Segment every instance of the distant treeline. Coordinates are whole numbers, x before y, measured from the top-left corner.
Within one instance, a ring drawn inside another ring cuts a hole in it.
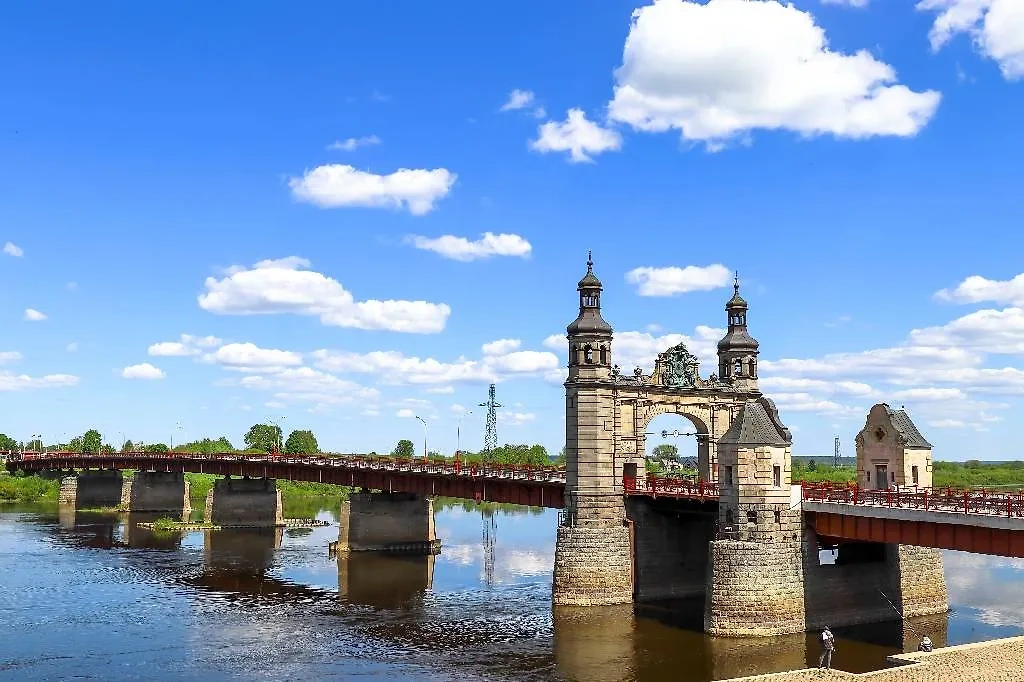
[[[957,488],[1007,486],[1024,486],[1024,461],[982,462],[975,459],[963,462],[933,461],[933,487],[952,487]],[[843,466],[835,468],[815,457],[813,462],[798,461],[794,456],[792,468],[792,477],[793,481],[851,483],[856,481],[856,472],[855,465]]]

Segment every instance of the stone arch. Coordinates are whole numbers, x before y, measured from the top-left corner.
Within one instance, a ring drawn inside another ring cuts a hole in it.
[[[646,433],[650,424],[655,418],[667,414],[677,415],[686,419],[692,424],[696,433],[698,466],[698,470],[702,479],[709,480],[711,467],[711,432],[708,424],[709,418],[706,407],[699,404],[693,404],[681,403],[671,397],[660,398],[651,395],[651,403],[639,417],[637,424],[637,457],[642,460],[646,458]]]

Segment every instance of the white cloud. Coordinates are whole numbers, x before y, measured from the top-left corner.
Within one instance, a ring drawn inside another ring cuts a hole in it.
[[[214,336],[199,337],[187,334],[182,334],[177,342],[161,342],[150,345],[147,351],[150,356],[181,357],[200,355],[206,350],[220,346],[224,341]]]
[[[278,372],[289,367],[294,367],[302,364],[302,357],[301,353],[290,351],[261,348],[250,342],[245,343],[233,343],[222,346],[207,356],[208,361],[216,363],[228,369],[246,372]]]
[[[288,406],[284,403],[279,401],[269,401],[264,404],[267,409],[278,410],[284,409]]]
[[[355,138],[351,137],[344,140],[332,142],[327,148],[328,150],[339,151],[345,151],[350,152],[355,150],[360,147],[379,145],[381,142],[380,138],[374,135]]]
[[[358,384],[309,367],[302,366],[282,369],[266,375],[250,374],[241,378],[235,383],[247,389],[273,392],[273,397],[278,401],[287,403],[298,402],[312,403],[315,410],[324,411],[333,406],[374,402],[379,398],[379,391]]]
[[[1018,0],[922,0],[916,4],[917,10],[939,12],[929,34],[932,49],[937,52],[956,35],[962,33],[967,34],[981,54],[997,62],[1004,77],[1008,80],[1024,79],[1024,5]]]
[[[786,393],[781,392],[770,394],[770,398],[776,403],[783,412],[809,412],[824,415],[832,415],[837,416],[850,415],[863,412],[863,408],[848,406],[832,400],[823,399],[808,393]]]
[[[2,252],[7,255],[14,257],[22,257],[24,254],[23,250],[12,242],[8,241],[3,245]]]
[[[533,421],[536,419],[536,415],[532,413],[520,412],[499,412],[497,416],[498,420],[504,424],[510,426],[520,426]]]
[[[535,99],[533,91],[514,89],[509,95],[505,103],[500,107],[500,111],[520,110],[528,107],[532,105]]]
[[[76,342],[71,342],[67,344],[66,349],[67,352],[76,352],[78,349],[78,343]]]
[[[989,353],[1024,355],[1024,308],[1013,307],[1002,310],[980,310],[966,315],[941,326],[912,330],[910,334],[910,343],[920,345],[973,349]]]
[[[0,372],[0,392],[10,392],[23,390],[49,388],[74,387],[80,382],[77,376],[65,374],[53,374],[40,377],[33,377],[26,375],[16,375],[6,372]]]
[[[435,238],[416,235],[407,236],[405,242],[418,249],[431,251],[449,259],[466,262],[496,256],[529,257],[533,246],[524,238],[516,234],[496,234],[486,231],[478,240],[471,241],[464,237],[445,235]]]
[[[47,315],[37,310],[31,308],[27,308],[24,312],[24,319],[27,321],[42,321],[47,319]]]
[[[706,3],[662,0],[634,12],[608,117],[648,133],[679,130],[683,139],[705,141],[712,150],[737,137],[743,138],[755,129],[788,130],[807,136],[827,134],[854,139],[882,135],[913,136],[932,118],[942,96],[936,91],[915,92],[898,82],[893,68],[864,50],[851,54],[830,50],[824,31],[809,13],[776,1],[712,0]]]
[[[763,390],[771,392],[777,391],[786,392],[805,392],[809,391],[817,393],[838,394],[860,397],[868,397],[875,393],[871,386],[865,383],[857,381],[828,381],[816,379],[786,377],[781,376],[766,376],[759,379],[759,387]]]
[[[518,350],[521,346],[521,341],[518,339],[500,339],[482,345],[481,350],[484,355],[503,355]]]
[[[397,351],[375,351],[363,354],[343,351],[318,350],[312,353],[318,366],[328,371],[343,373],[362,373],[376,375],[385,384],[449,384],[457,382],[495,382],[516,377],[539,376],[558,368],[560,364],[557,356],[548,352],[522,350],[498,354],[485,355],[480,361],[460,357],[449,363],[430,358],[411,357]]]
[[[701,375],[707,377],[710,373],[717,372],[717,343],[725,334],[725,330],[701,325],[696,327],[693,335],[673,333],[656,336],[645,332],[629,331],[616,333],[613,342],[613,362],[623,368],[623,373],[629,373],[632,368],[640,366],[648,373],[653,370],[654,362],[657,355],[680,343],[685,343],[689,350],[701,360]],[[567,342],[563,341],[563,348],[567,349]]]
[[[547,121],[539,126],[537,139],[530,141],[530,148],[541,153],[556,152],[569,152],[570,161],[575,163],[592,161],[592,156],[621,148],[622,138],[616,131],[602,127],[587,119],[582,109],[574,108],[568,111],[566,120],[562,122]]]
[[[400,169],[388,175],[381,175],[359,170],[350,165],[338,164],[327,164],[306,172],[301,178],[293,177],[288,181],[294,198],[324,208],[353,207],[384,207],[408,210],[413,215],[422,216],[434,209],[437,202],[447,196],[458,176],[444,168],[430,170],[418,169]]]
[[[637,293],[642,296],[669,296],[697,291],[707,291],[726,286],[729,282],[731,273],[726,267],[719,263],[707,266],[665,267],[660,268],[650,267],[638,267],[626,273],[626,281],[639,287]]]
[[[415,417],[415,414],[413,410],[408,408],[402,408],[396,412],[396,417],[407,419],[411,419]]]
[[[123,368],[121,373],[122,377],[128,379],[155,380],[167,377],[163,371],[149,363],[141,363]]]
[[[941,419],[927,422],[929,427],[938,428],[947,429],[945,428],[958,429],[964,428],[968,425],[964,421],[955,419]]]
[[[939,300],[959,303],[968,303],[991,302],[1003,304],[1024,305],[1024,272],[1008,280],[991,280],[978,275],[969,276],[953,289],[940,289],[934,296]]]
[[[902,390],[892,393],[891,398],[895,400],[916,401],[920,402],[927,401],[939,401],[962,400],[967,398],[966,394],[959,388],[945,387],[921,387]]]
[[[455,390],[453,386],[439,386],[435,387],[430,387],[425,389],[425,393],[438,394],[453,394]]]
[[[239,267],[231,268],[223,279],[208,277],[205,283],[206,292],[198,297],[200,307],[210,312],[228,315],[281,314],[316,315],[324,325],[412,333],[436,333],[443,330],[450,312],[449,305],[423,301],[379,300],[357,301],[338,281],[320,273],[308,270],[309,261],[295,256],[283,259],[263,261],[248,269]]]
[[[16,351],[0,351],[0,364],[4,364],[13,363],[20,361],[23,357],[21,353]]]

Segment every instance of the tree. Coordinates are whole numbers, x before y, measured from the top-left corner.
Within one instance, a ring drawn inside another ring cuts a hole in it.
[[[83,452],[83,441],[82,437],[73,437],[69,443],[67,449],[72,452]]]
[[[186,452],[198,454],[212,454],[235,451],[232,444],[226,437],[222,436],[215,440],[209,438],[205,438],[182,445],[180,449]]]
[[[131,440],[126,440],[122,448],[121,452],[130,452],[134,451],[135,446]]]
[[[81,452],[88,454],[99,454],[102,444],[102,436],[98,430],[94,429],[90,429],[83,434],[81,441]]]
[[[679,455],[677,446],[670,444],[659,444],[653,450],[653,454],[657,459],[671,461],[678,461]]]
[[[550,465],[550,459],[547,450],[543,445],[535,444],[528,449],[526,463],[533,466],[546,466]]]
[[[144,451],[147,453],[163,454],[169,452],[169,448],[166,444],[160,443],[153,443],[145,446]]]
[[[293,430],[289,435],[284,446],[284,451],[289,454],[303,454],[308,455],[317,454],[319,451],[317,440],[312,432],[308,430]]]
[[[415,454],[415,449],[411,440],[405,439],[401,439],[397,444],[391,454],[393,457],[407,459],[413,458]]]
[[[13,451],[20,450],[18,442],[11,438],[5,434],[0,434],[0,452]]]
[[[816,460],[812,459],[807,462],[807,463],[806,467],[807,471],[813,472],[816,471],[817,467]]]
[[[254,424],[245,435],[244,440],[247,449],[254,450],[259,450],[265,452],[271,452],[276,450],[282,439],[282,431],[280,427],[276,425],[264,424]]]

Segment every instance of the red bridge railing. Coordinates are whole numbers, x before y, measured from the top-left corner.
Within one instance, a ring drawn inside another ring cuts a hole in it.
[[[623,487],[626,495],[642,495],[654,497],[668,497],[707,500],[714,500],[718,498],[719,493],[717,484],[687,479],[669,478],[658,477],[648,473],[645,478],[623,477]]]
[[[811,502],[827,502],[853,505],[916,509],[973,514],[996,515],[1010,517],[1024,517],[1024,494],[1000,492],[983,489],[969,489],[906,487],[895,489],[864,489],[854,484],[801,482],[802,499]]]
[[[565,469],[560,467],[485,463],[469,464],[459,461],[439,461],[427,459],[404,459],[381,456],[333,455],[305,455],[226,453],[202,454],[174,451],[163,453],[137,452],[124,452],[101,454],[88,454],[76,452],[12,453],[8,461],[42,464],[49,461],[56,463],[73,461],[82,463],[139,460],[158,460],[239,462],[349,469],[361,469],[428,474],[428,475],[561,483],[565,483]]]

